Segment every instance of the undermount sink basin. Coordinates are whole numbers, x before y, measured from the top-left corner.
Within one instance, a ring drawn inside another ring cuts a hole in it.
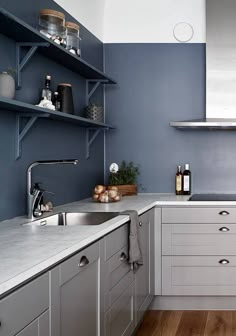
[[[99,225],[119,215],[119,212],[80,212],[76,213],[68,212],[62,212],[64,213],[60,213],[36,220],[32,222],[25,224],[27,225],[52,226],[66,226],[87,225]]]

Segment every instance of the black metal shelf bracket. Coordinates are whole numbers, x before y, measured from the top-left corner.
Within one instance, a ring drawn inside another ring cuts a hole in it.
[[[108,128],[88,128],[86,131],[86,159],[89,159],[90,157],[90,149],[92,145],[96,139],[98,135],[102,132],[108,131],[110,129]],[[93,133],[92,135],[90,134]]]
[[[86,80],[86,105],[89,105],[90,101],[90,99],[95,92],[101,84],[105,84],[109,81],[107,80],[90,79],[88,80]]]
[[[37,51],[38,47],[49,47],[49,43],[45,42],[40,42],[36,43],[32,42],[32,43],[19,42],[17,43],[16,44],[16,88],[19,89],[21,88],[21,73],[23,69],[35,53]],[[23,58],[21,58],[21,49],[27,47],[31,48],[27,51],[27,52]]]
[[[39,117],[40,118],[47,118],[51,115],[49,114],[44,114],[46,113],[42,114],[38,114],[36,115],[28,114],[17,114],[16,117],[16,141],[15,158],[16,160],[20,158],[21,156],[21,147],[22,141],[27,134],[33,126]],[[26,124],[22,127],[21,126],[21,121],[24,117],[24,119],[28,118],[28,120]]]

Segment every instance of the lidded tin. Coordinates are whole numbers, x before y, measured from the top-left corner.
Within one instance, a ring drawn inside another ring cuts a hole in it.
[[[65,37],[65,15],[61,12],[49,9],[41,9],[39,15],[39,22],[40,32],[47,37],[51,39],[55,40],[55,38],[61,38],[61,39]]]
[[[80,26],[77,24],[73,22],[67,22],[65,23],[66,31],[66,49],[68,50],[75,55],[80,56],[81,56],[81,51],[80,44],[81,38],[80,40],[79,34]]]

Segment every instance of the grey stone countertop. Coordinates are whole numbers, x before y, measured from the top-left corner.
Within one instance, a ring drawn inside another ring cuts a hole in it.
[[[64,259],[112,231],[128,221],[129,216],[120,215],[100,225],[90,226],[51,226],[21,225],[30,221],[25,217],[18,217],[13,219],[0,222],[0,298],[32,278],[52,267]],[[125,197],[119,202],[106,204],[96,203],[89,199],[60,206],[54,209],[54,213],[63,211],[72,212],[120,212],[126,210],[137,210],[139,215],[155,206],[201,206],[212,205],[214,206],[222,204],[229,206],[236,206],[236,202],[187,202],[189,196],[177,196],[173,194],[140,194],[136,196]]]

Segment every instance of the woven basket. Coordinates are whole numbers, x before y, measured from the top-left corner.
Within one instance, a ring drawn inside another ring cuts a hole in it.
[[[116,185],[116,186],[119,190],[123,197],[124,196],[128,196],[137,195],[137,185]]]

